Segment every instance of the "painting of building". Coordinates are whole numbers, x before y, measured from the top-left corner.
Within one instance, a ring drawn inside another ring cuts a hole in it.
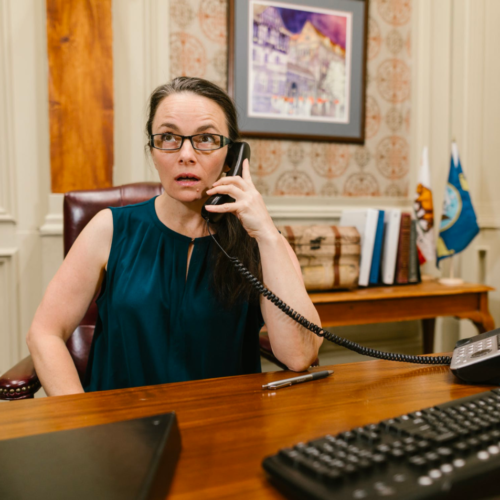
[[[251,1],[252,43],[250,44],[249,71],[251,88],[249,94],[249,116],[265,117],[336,122],[345,122],[349,120],[348,104],[350,45],[350,13],[314,9],[277,2]]]

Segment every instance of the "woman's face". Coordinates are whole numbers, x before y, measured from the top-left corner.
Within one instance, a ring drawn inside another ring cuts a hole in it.
[[[185,203],[194,202],[207,199],[206,191],[221,176],[227,151],[227,146],[214,151],[202,151],[194,150],[189,140],[185,140],[181,149],[177,151],[163,151],[151,147],[151,152],[153,160],[166,194],[172,198]],[[152,125],[152,133],[156,134],[168,132],[180,135],[188,136],[206,132],[218,134],[228,137],[228,130],[225,114],[218,104],[207,98],[191,93],[172,94],[163,100],[158,107]]]

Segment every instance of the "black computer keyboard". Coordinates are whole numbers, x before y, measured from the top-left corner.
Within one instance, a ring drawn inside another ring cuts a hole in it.
[[[272,482],[292,497],[308,499],[366,499],[379,498],[412,500],[438,498],[463,499],[500,498],[500,388],[423,410],[337,434],[323,437],[280,450],[277,454],[264,459],[263,467],[270,474]]]

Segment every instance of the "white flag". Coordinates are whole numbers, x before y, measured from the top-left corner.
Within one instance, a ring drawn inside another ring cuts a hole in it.
[[[417,221],[417,245],[420,265],[427,261],[431,262],[435,261],[436,255],[436,246],[434,232],[434,218],[433,199],[430,178],[430,169],[428,155],[428,148],[424,147],[422,156],[422,160],[418,176],[416,193],[414,201],[414,207],[415,217]]]

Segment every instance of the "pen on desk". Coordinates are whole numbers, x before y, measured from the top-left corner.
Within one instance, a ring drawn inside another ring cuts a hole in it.
[[[296,377],[273,382],[262,386],[263,389],[277,389],[309,381],[325,378],[329,376],[334,373],[333,370],[327,370],[318,372],[310,373],[306,375]]]

